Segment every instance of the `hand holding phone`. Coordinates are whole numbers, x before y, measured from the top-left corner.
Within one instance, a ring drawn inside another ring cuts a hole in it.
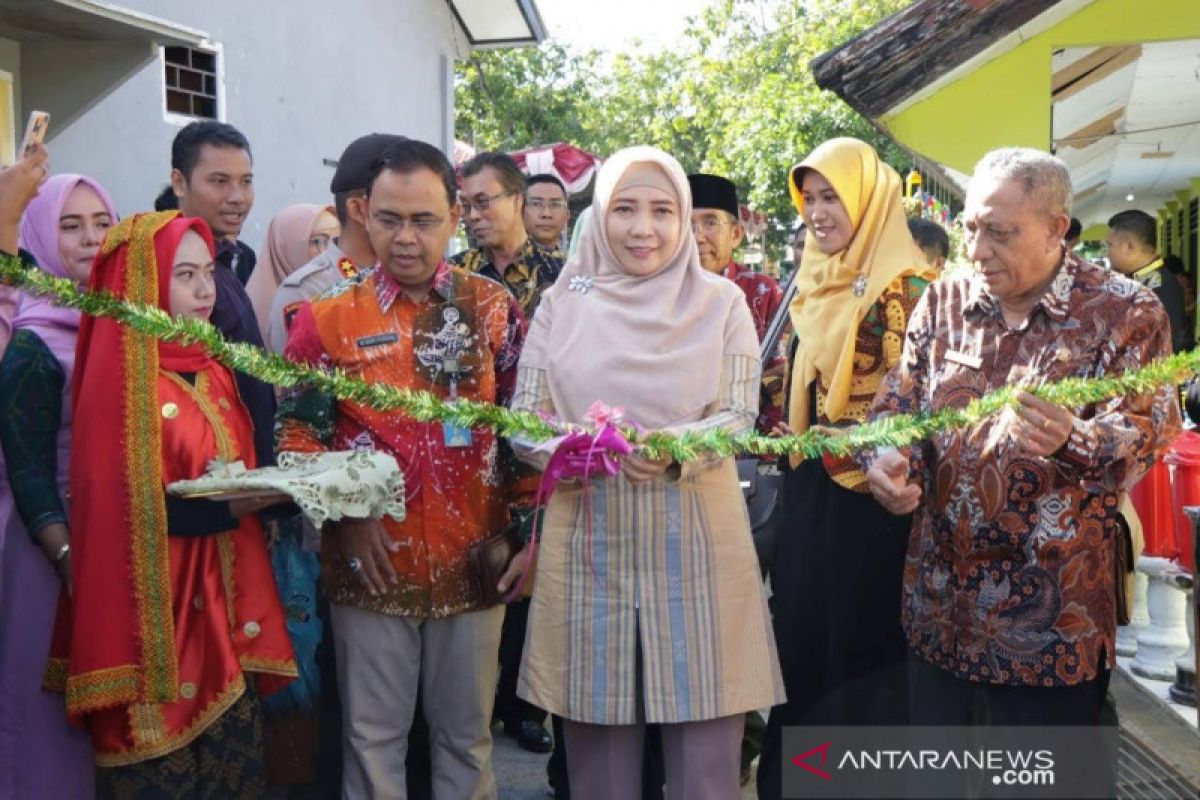
[[[43,144],[48,127],[50,118],[49,113],[36,110],[31,111],[19,153],[20,159],[28,156],[37,145]]]
[[[17,254],[19,222],[27,207],[48,175],[48,154],[41,144],[35,143],[30,146],[28,154],[19,159],[16,164],[0,169],[0,251]]]

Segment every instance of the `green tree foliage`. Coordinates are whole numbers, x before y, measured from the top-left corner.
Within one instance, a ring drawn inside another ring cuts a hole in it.
[[[796,217],[786,188],[788,169],[821,142],[834,136],[855,136],[870,142],[895,166],[907,166],[907,160],[895,144],[835,96],[816,87],[809,65],[813,58],[839,45],[908,4],[906,0],[718,0],[690,22],[682,41],[667,50],[615,54],[575,53],[553,42],[534,48],[477,53],[459,65],[456,96],[458,137],[480,148],[514,149],[566,140],[603,156],[630,144],[654,144],[674,154],[686,169],[716,172],[735,180],[745,201],[774,220],[770,243],[781,248]]]

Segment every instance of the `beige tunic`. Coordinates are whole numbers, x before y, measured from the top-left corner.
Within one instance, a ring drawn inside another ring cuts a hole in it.
[[[710,462],[690,462],[671,476],[638,486],[621,477],[590,481],[586,494],[578,482],[560,484],[546,509],[518,694],[532,703],[570,720],[598,724],[633,724],[642,705],[646,723],[674,723],[718,718],[775,705],[785,700],[773,636],[748,519],[732,457]],[[720,426],[741,429],[752,425],[759,392],[756,360],[728,356],[724,363],[721,400],[691,429]],[[514,407],[550,410],[542,371],[523,368]],[[638,678],[636,645],[640,642],[642,663]],[[517,441],[518,452],[530,452]]]

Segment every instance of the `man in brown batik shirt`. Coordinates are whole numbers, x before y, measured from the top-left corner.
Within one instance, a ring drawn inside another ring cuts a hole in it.
[[[862,459],[875,498],[896,514],[915,512],[905,572],[903,622],[912,654],[911,704],[914,724],[1097,725],[1115,655],[1114,538],[1117,528],[1118,493],[1132,486],[1181,429],[1175,389],[1167,385],[1148,394],[1124,396],[1072,409],[1057,407],[1022,391],[1019,405],[972,426],[944,432],[908,449],[865,454]],[[929,286],[911,319],[901,361],[885,380],[873,406],[873,417],[958,407],[1001,387],[1118,374],[1172,352],[1164,307],[1147,288],[1085,262],[1061,246],[1070,218],[1071,182],[1062,161],[1035,150],[1010,148],[989,153],[975,169],[964,209],[968,254],[977,269],[949,276]]]

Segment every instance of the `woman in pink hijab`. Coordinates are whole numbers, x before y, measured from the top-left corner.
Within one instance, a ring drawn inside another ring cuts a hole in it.
[[[246,291],[251,300],[262,335],[266,341],[268,318],[275,292],[286,277],[320,254],[340,233],[340,227],[331,207],[312,204],[296,204],[287,207],[277,214],[269,224],[264,252],[247,282]]]
[[[92,749],[86,732],[68,726],[61,696],[41,691],[59,590],[70,582],[70,546],[66,494],[71,427],[70,391],[80,313],[18,292],[11,339],[0,362],[0,439],[4,457],[0,464],[0,710],[0,797],[90,797],[94,794]],[[20,224],[20,244],[44,271],[85,285],[106,232],[118,220],[111,197],[97,181],[80,175],[64,174],[49,178],[27,208]]]
[[[641,797],[643,737],[646,723],[661,723],[668,800],[720,800],[739,796],[740,748],[745,712],[781,702],[783,689],[759,571],[733,457],[707,456],[680,464],[649,459],[636,451],[621,458],[619,475],[559,482],[545,510],[518,695],[563,718],[571,794],[576,799]],[[652,147],[633,147],[614,154],[598,173],[592,211],[577,249],[535,313],[520,361],[514,408],[549,414],[565,423],[592,425],[598,402],[623,409],[625,422],[670,432],[751,431],[756,417],[759,393],[759,348],[752,317],[735,284],[703,270],[690,226],[691,198],[687,179],[676,159]],[[546,453],[516,439],[513,446],[524,459],[544,470]]]

